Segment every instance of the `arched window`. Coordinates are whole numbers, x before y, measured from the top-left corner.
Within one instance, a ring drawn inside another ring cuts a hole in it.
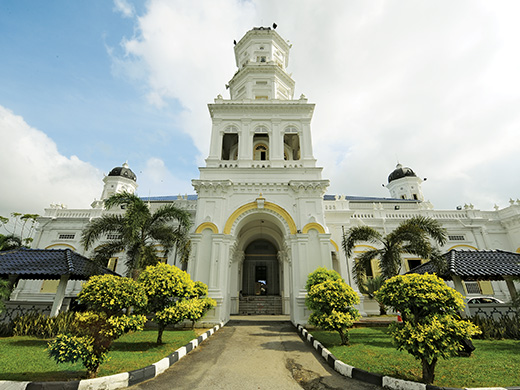
[[[285,128],[284,141],[284,160],[300,160],[300,147],[299,136],[297,128],[293,126],[288,126],[290,127]]]
[[[253,160],[261,160],[259,161],[269,160],[269,136],[267,127],[263,126],[259,126],[255,128],[255,133],[253,139]]]
[[[233,126],[227,126],[224,132],[222,140],[222,149],[221,160],[238,160],[238,142],[239,144],[238,127],[231,125]]]
[[[268,146],[262,143],[259,143],[255,145],[254,150],[254,160],[257,160],[264,161],[269,159],[268,150]]]

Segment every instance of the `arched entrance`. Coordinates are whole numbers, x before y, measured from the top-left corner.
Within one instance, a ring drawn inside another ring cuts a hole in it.
[[[269,241],[265,239],[259,239],[250,243],[246,248],[242,270],[242,294],[244,297],[255,296],[280,296],[280,273],[277,255],[278,249]]]
[[[250,315],[257,314],[289,314],[289,292],[284,290],[284,286],[288,286],[289,268],[286,239],[288,230],[283,218],[276,211],[265,209],[252,209],[244,213],[237,218],[237,223],[234,227],[235,237],[230,285],[232,292],[235,282],[239,293],[236,300],[236,306],[232,305],[231,313],[246,314]]]

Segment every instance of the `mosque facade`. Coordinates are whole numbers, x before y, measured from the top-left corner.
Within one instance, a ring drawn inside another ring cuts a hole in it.
[[[304,95],[294,98],[294,82],[287,70],[290,46],[274,29],[261,27],[250,30],[235,46],[236,72],[228,84],[230,99],[219,96],[208,106],[212,122],[210,151],[204,167],[200,167],[200,176],[192,181],[196,195],[144,198],[153,210],[169,202],[189,211],[193,218],[192,251],[187,270],[193,279],[207,283],[210,296],[219,304],[208,314],[207,322],[226,322],[231,315],[241,313],[249,300],[264,295],[273,299],[266,304],[276,306],[278,313],[290,315],[293,322],[305,323],[309,314],[305,306],[305,284],[309,273],[320,267],[337,270],[352,288],[358,289],[351,272],[357,254],[372,248],[369,244],[360,243],[355,249],[353,258],[347,259],[341,248],[342,232],[354,226],[370,226],[385,234],[393,230],[402,222],[414,216],[437,218],[448,231],[448,241],[440,250],[503,250],[520,253],[520,201],[511,201],[507,208],[483,211],[467,205],[454,210],[437,210],[424,197],[421,185],[423,181],[410,168],[399,165],[390,173],[386,187],[390,193],[388,198],[362,197],[327,194],[328,180],[323,177],[312,150],[311,123],[315,106]],[[105,175],[100,198],[84,209],[69,209],[52,205],[39,220],[39,227],[33,244],[35,248],[69,248],[88,256],[80,244],[81,232],[90,221],[108,212],[124,213],[124,209],[105,211],[102,201],[118,191],[137,192],[137,178],[126,163]],[[10,300],[43,302],[51,301],[58,282],[20,280]],[[465,283],[466,294],[493,295],[500,299],[508,299],[507,288],[499,282],[477,281]],[[361,294],[359,309],[364,315],[378,313],[378,305]],[[109,260],[108,266],[121,274],[125,273],[123,254]],[[409,255],[404,258],[402,268],[404,273],[424,261]],[[71,298],[82,288],[80,282],[69,282],[66,293]],[[181,267],[173,252],[164,261]],[[371,274],[376,275],[379,269],[374,262]]]

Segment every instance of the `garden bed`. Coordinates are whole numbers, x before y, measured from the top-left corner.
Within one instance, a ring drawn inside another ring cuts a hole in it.
[[[436,368],[434,385],[442,387],[454,387],[458,388],[473,387],[511,387],[520,385],[520,340],[472,340],[476,349],[470,357],[457,357],[446,360],[440,359]],[[404,351],[399,351],[393,346],[391,338],[387,331],[387,327],[354,328],[349,331],[351,346],[340,346],[340,336],[334,332],[311,330],[312,335],[318,340],[338,359],[354,367],[375,373],[412,381],[420,382],[421,376],[421,363]]]
[[[19,381],[62,381],[82,379],[86,378],[86,371],[81,363],[70,364],[66,363],[58,364],[48,356],[47,347],[48,340],[25,336],[0,338],[0,380]],[[160,360],[197,337],[197,330],[179,330],[165,331],[163,337],[164,344],[156,345],[157,330],[147,329],[143,331],[127,334],[115,341],[109,355],[110,359],[100,367],[99,377],[125,372],[142,368]]]

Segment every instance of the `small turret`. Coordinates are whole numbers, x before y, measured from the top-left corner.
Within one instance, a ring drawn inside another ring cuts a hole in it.
[[[136,182],[137,178],[134,172],[129,167],[126,162],[120,167],[116,167],[111,170],[108,175],[103,178],[104,186],[100,200],[97,200],[92,203],[92,207],[96,208],[102,207],[104,199],[105,200],[115,193],[128,192],[132,194],[136,192],[138,186]]]
[[[399,199],[406,199],[424,201],[424,197],[422,192],[421,185],[423,180],[418,177],[410,167],[404,167],[398,163],[395,170],[391,172],[388,178],[388,183],[386,186],[390,192],[392,198]]]

